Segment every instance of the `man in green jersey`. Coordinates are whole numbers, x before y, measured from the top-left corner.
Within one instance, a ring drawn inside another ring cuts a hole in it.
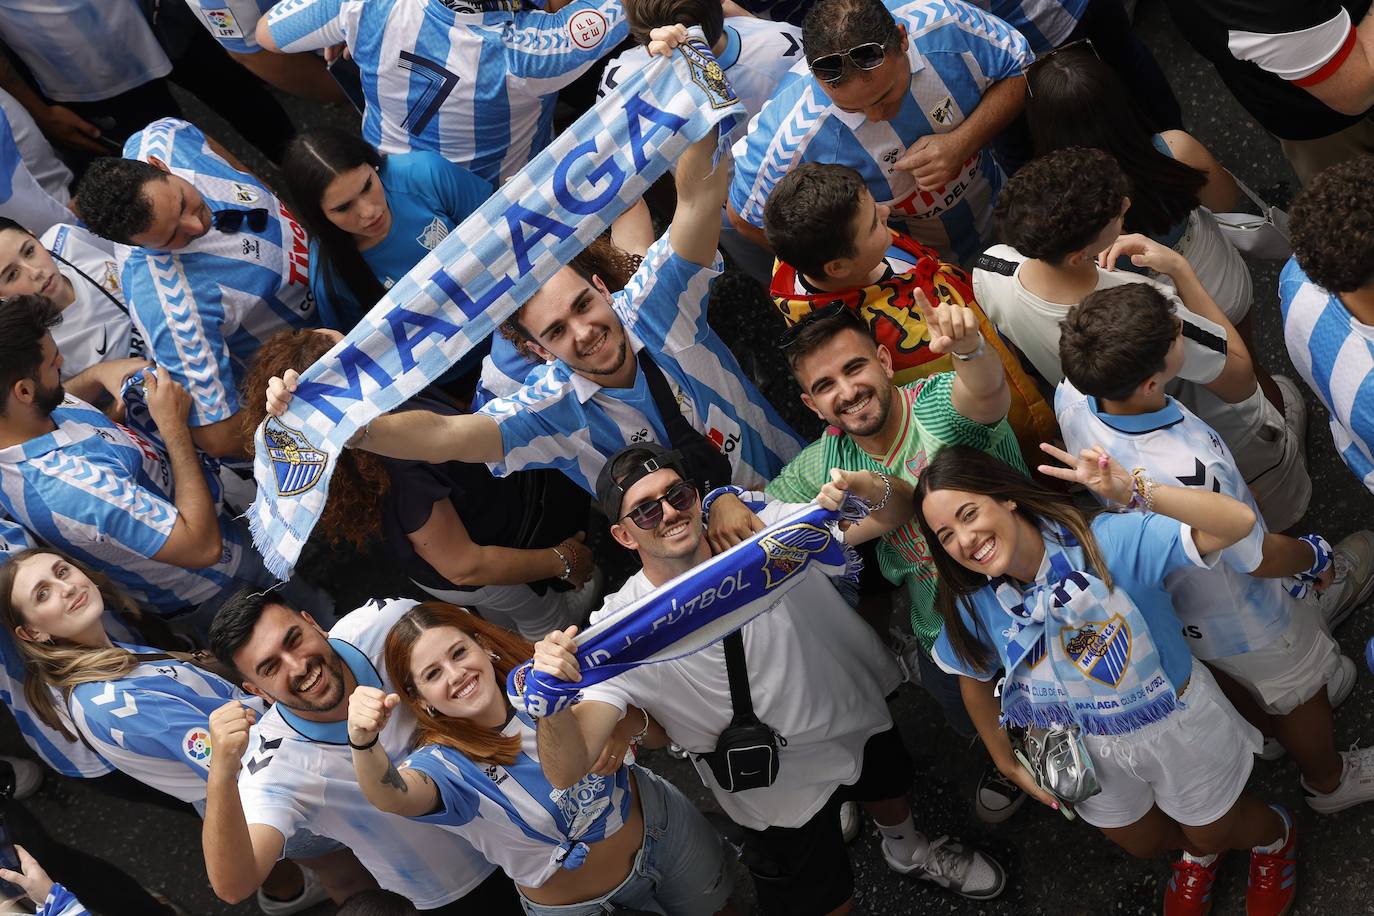
[[[766,488],[770,496],[795,503],[812,500],[829,479],[830,467],[892,474],[914,485],[934,453],[947,444],[958,443],[979,448],[1028,473],[1006,415],[1011,399],[1004,372],[996,352],[985,344],[972,309],[947,303],[933,309],[919,290],[914,294],[929,331],[931,350],[952,355],[955,369],[895,387],[890,351],[874,341],[867,326],[846,307],[818,310],[790,329],[780,345],[802,391],[802,401],[830,426],[822,436],[796,456]],[[914,520],[880,539],[877,549],[880,571],[892,584],[904,584],[909,595],[911,626],[921,644],[919,667],[922,685],[940,703],[951,726],[970,739],[977,734],[963,706],[957,678],[943,673],[928,656],[943,624],[933,604],[938,582],[930,554]],[[975,793],[979,818],[995,823],[1012,815],[1025,796],[990,764]]]

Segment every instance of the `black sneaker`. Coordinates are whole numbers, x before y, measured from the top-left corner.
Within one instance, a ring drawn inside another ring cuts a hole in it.
[[[995,765],[990,762],[981,777],[975,795],[975,811],[978,818],[987,823],[1000,823],[1011,817],[1027,799],[1026,793],[1015,783],[1002,774]]]

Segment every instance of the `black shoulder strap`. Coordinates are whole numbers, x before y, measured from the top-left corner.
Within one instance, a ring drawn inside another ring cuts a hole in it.
[[[1019,262],[1000,258],[983,252],[977,256],[974,263],[974,268],[1007,276],[1015,275]]]
[[[682,455],[690,476],[703,493],[731,483],[732,471],[729,459],[712,443],[686,420],[665,376],[644,347],[636,355],[643,370],[653,401],[658,409],[670,442],[666,443]]]
[[[129,312],[125,304],[121,302],[107,289],[88,275],[74,264],[54,252],[49,252],[54,259],[69,267],[98,290],[121,312],[128,316]]]
[[[737,630],[724,637],[723,642],[729,687],[733,709],[733,724],[754,720],[755,716],[751,695],[742,635],[742,630]]]

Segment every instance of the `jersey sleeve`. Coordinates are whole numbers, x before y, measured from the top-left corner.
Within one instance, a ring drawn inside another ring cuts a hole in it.
[[[784,175],[803,161],[809,139],[826,115],[828,100],[816,98],[810,83],[810,72],[791,71],[785,76],[774,94],[749,124],[747,134],[736,142],[732,150],[736,165],[729,192],[729,204],[744,221],[763,229],[763,208],[773,188]]]
[[[448,760],[446,750],[433,744],[419,749],[399,765],[400,769],[409,768],[424,774],[434,783],[440,798],[440,807],[431,813],[410,818],[416,821],[447,826],[463,826],[477,817],[481,796],[468,782],[459,766]]]
[[[107,467],[85,463],[85,471],[100,489],[98,493],[86,492],[77,504],[73,506],[73,490],[58,478],[47,476],[28,478],[39,502],[48,506],[63,507],[63,513],[44,513],[44,518],[51,520],[54,530],[46,530],[37,518],[32,523],[40,536],[51,542],[64,543],[78,549],[91,544],[92,532],[99,543],[101,556],[112,563],[116,562],[111,553],[126,551],[131,555],[151,558],[161,549],[171,534],[180,513],[173,503],[126,477],[118,476]],[[79,519],[79,526],[74,529],[69,527],[68,518]]]
[[[995,448],[998,438],[1010,433],[1005,417],[992,424],[984,424],[963,416],[952,404],[952,390],[957,376],[953,371],[939,373],[913,383],[919,387],[913,407],[916,418],[921,427],[935,436],[943,443],[967,445],[994,453],[1024,472],[1024,462]]]
[[[263,12],[264,5],[255,0],[184,0],[209,32],[226,50],[243,54],[254,54],[263,50],[256,40],[255,31],[257,22]]]
[[[281,0],[266,13],[270,33],[279,50],[286,53],[320,50],[345,41],[344,14],[355,0]]]
[[[1167,516],[1154,513],[1116,512],[1102,514],[1092,527],[1103,550],[1103,555],[1116,579],[1129,579],[1156,589],[1169,573],[1185,567],[1212,568],[1218,558],[1215,553],[1204,557],[1197,551],[1191,526]]]
[[[776,477],[766,485],[765,492],[770,498],[784,502],[803,503],[813,500],[829,477],[823,439],[809,445],[783,467]]]
[[[1356,28],[1346,8],[1335,0],[1316,0],[1306,3],[1258,3],[1253,0],[1224,0],[1215,14],[1227,25],[1227,48],[1236,59],[1251,62],[1267,72],[1301,86],[1312,86],[1330,76],[1352,53],[1356,40]]]
[[[961,659],[955,651],[949,637],[949,627],[942,627],[939,635],[931,647],[931,658],[941,670],[952,675],[970,677],[983,682],[991,681],[998,673],[999,665],[994,664],[985,669]],[[965,625],[971,633],[981,633],[980,629],[965,606],[961,611]],[[984,644],[984,649],[988,651],[995,657],[991,647]]]
[[[680,351],[703,342],[710,332],[706,316],[712,282],[723,272],[723,261],[718,251],[711,267],[705,267],[683,259],[673,249],[668,232],[650,247],[641,264],[621,293],[614,297],[615,307],[625,325],[654,353]]]
[[[168,371],[193,398],[187,425],[195,429],[230,418],[239,410],[240,401],[228,344],[222,332],[224,309],[220,285],[216,282],[193,283],[187,275],[183,262],[174,254],[139,250],[126,259],[121,275],[134,321],[151,351],[154,362]]]
[[[539,96],[558,89],[575,80],[591,65],[619,45],[629,35],[625,12],[621,0],[575,0],[556,13],[530,11],[517,14],[515,21],[505,34],[506,57],[510,74],[518,79],[536,81],[528,87]]]
[[[445,213],[456,226],[460,224],[495,192],[492,184],[464,167],[448,161],[434,152],[423,151],[410,154],[423,157],[430,177],[432,188]]]
[[[595,480],[595,473],[588,475],[578,471],[578,458],[569,439],[580,432],[586,433],[587,419],[577,397],[551,368],[547,367],[512,396],[492,400],[482,406],[480,413],[497,421],[502,440],[503,460],[487,464],[494,476],[503,477],[520,470],[555,469],[562,470],[576,481],[580,476],[588,481]]]
[[[54,225],[72,221],[72,212],[51,196],[40,186],[25,163],[16,142],[11,124],[0,109],[0,215],[13,220],[35,235],[41,235]]]
[[[973,58],[986,79],[992,82],[1019,75],[1034,58],[1029,45],[1024,36],[1011,25],[999,17],[960,0],[947,0],[945,6],[957,17],[940,32],[942,51]],[[925,48],[921,48],[922,53],[929,53]]]
[[[178,697],[152,691],[130,691],[121,689],[117,682],[81,684],[72,694],[73,719],[77,727],[103,757],[122,771],[148,781],[141,773],[153,776],[147,761],[170,763],[151,785],[185,801],[193,801],[204,797],[203,783],[207,778],[212,751],[206,713]]]
[[[209,147],[204,133],[196,126],[185,120],[169,117],[154,121],[126,139],[122,157],[147,162],[153,157],[172,167],[196,169],[197,164],[207,156],[220,159]]]
[[[1175,298],[1175,313],[1183,322],[1183,341],[1184,360],[1178,374],[1179,378],[1205,385],[1216,379],[1225,370],[1227,355],[1227,331],[1219,325],[1190,311]]]

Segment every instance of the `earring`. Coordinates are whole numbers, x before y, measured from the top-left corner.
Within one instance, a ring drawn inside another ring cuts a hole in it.
[[[437,709],[431,705],[427,705],[426,710],[429,716],[433,717],[437,717],[439,714]]]
[[[496,662],[500,660],[500,656],[495,652],[489,650],[487,654],[492,662]]]

